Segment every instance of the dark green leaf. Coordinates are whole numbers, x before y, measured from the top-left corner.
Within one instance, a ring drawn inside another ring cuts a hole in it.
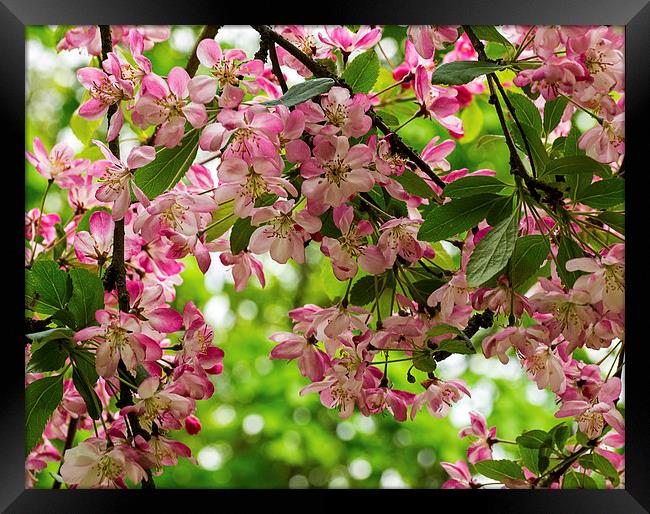
[[[568,102],[567,97],[559,96],[554,99],[546,102],[544,109],[544,133],[549,134],[558,125]]]
[[[352,88],[355,93],[359,92],[367,93],[372,89],[379,75],[380,64],[379,59],[374,49],[371,49],[359,55],[351,62],[347,66],[341,78]]]
[[[524,466],[537,475],[539,475],[547,469],[549,464],[549,450],[545,448],[537,449],[529,448],[520,446],[519,450],[523,466]]]
[[[536,171],[539,177],[540,171],[544,169],[549,158],[545,148],[538,134],[534,128],[527,124],[522,122],[521,124],[533,159],[533,163]],[[528,155],[527,149],[518,127],[513,123],[509,123],[510,130],[516,145],[525,155]]]
[[[437,366],[437,363],[431,355],[427,355],[421,356],[414,357],[413,362],[413,366],[417,369],[424,372],[431,372],[435,370]]]
[[[607,225],[621,234],[625,235],[625,215],[623,214],[612,212],[603,212],[597,216],[598,219]]]
[[[531,276],[538,271],[542,264],[548,256],[549,252],[548,244],[542,235],[528,235],[517,239],[511,262],[510,281],[512,286],[515,287],[523,283]]]
[[[25,391],[25,455],[27,455],[36,445],[40,440],[47,421],[62,399],[63,393],[63,374],[60,375],[42,378],[35,381],[28,385]]]
[[[556,448],[560,451],[564,451],[566,443],[571,434],[571,430],[569,426],[564,423],[560,423],[554,427],[548,432]]]
[[[542,120],[538,109],[532,101],[525,96],[512,92],[508,92],[507,97],[513,105],[515,109],[515,115],[520,122],[533,128],[537,135],[541,134],[542,128]]]
[[[482,136],[477,140],[476,145],[476,150],[484,146],[492,143],[497,142],[505,143],[505,136],[497,134],[487,134]]]
[[[400,123],[398,118],[392,114],[384,110],[379,110],[375,112],[382,120],[387,125],[391,127],[397,127]]]
[[[212,217],[212,221],[208,224],[208,228],[205,233],[206,241],[213,241],[223,235],[229,228],[233,226],[238,218],[233,214],[234,205],[234,201],[221,204],[216,210],[211,213]]]
[[[247,248],[251,235],[258,228],[250,224],[250,218],[244,218],[242,219],[238,219],[233,226],[230,237],[230,245],[232,254],[236,255]]]
[[[46,372],[57,371],[63,367],[68,356],[67,349],[69,346],[69,339],[56,339],[37,348],[32,354],[28,368],[28,372]]]
[[[460,85],[468,83],[477,77],[505,69],[507,65],[477,61],[455,61],[440,65],[433,73],[431,78],[432,84]]]
[[[515,246],[518,232],[518,221],[517,217],[513,215],[498,224],[482,238],[474,250],[467,265],[467,282],[470,287],[475,287],[490,279],[506,265],[511,256]]]
[[[83,231],[90,232],[90,218],[93,213],[98,211],[111,212],[107,207],[100,206],[96,206],[98,207],[94,207],[85,213],[79,222],[76,229],[76,233]]]
[[[335,82],[332,78],[315,78],[297,84],[293,86],[280,98],[262,103],[264,105],[277,105],[281,104],[290,107],[304,102],[314,97],[327,92],[334,86]]]
[[[406,169],[401,175],[392,177],[403,186],[403,187],[408,193],[425,198],[430,198],[433,196],[434,192],[430,186],[420,177],[410,170]]]
[[[577,271],[571,272],[566,269],[566,262],[571,259],[583,257],[585,256],[583,250],[571,239],[563,236],[558,247],[557,258],[557,271],[563,283],[566,287],[571,288],[579,276],[584,273]]]
[[[625,199],[625,184],[624,180],[617,178],[613,178],[594,182],[579,193],[576,199],[579,202],[598,209],[606,209],[623,203]]]
[[[73,380],[75,387],[84,400],[86,407],[91,418],[96,420],[100,419],[102,411],[102,404],[94,388],[98,378],[95,367],[94,358],[89,352],[82,352],[78,351],[73,353],[72,357],[74,361],[73,372]]]
[[[620,477],[618,472],[612,463],[608,459],[596,452],[593,452],[592,456],[594,465],[596,470],[604,476],[610,480],[615,487],[619,485],[620,481]]]
[[[191,165],[197,153],[201,130],[193,129],[184,136],[180,144],[172,148],[162,148],[157,151],[155,160],[139,169],[135,173],[135,182],[148,198],[152,199],[170,189],[180,181]]]
[[[85,269],[71,269],[70,275],[73,285],[73,291],[69,303],[69,309],[74,316],[78,330],[85,327],[96,324],[95,312],[104,307],[104,293],[103,284],[100,278],[93,273]]]
[[[469,344],[465,341],[454,339],[441,341],[437,346],[436,351],[442,351],[450,353],[461,354],[472,354],[476,353],[475,349]]]
[[[484,41],[489,41],[498,43],[511,50],[512,45],[494,26],[490,25],[472,25],[471,28],[475,35],[480,39]]]
[[[609,174],[602,164],[586,156],[576,155],[553,160],[547,162],[545,167],[539,170],[538,177],[541,178],[552,177],[556,175],[566,175],[583,174],[605,176]]]
[[[567,472],[564,476],[562,486],[563,489],[598,489],[596,482],[590,477],[572,470]]]
[[[484,193],[488,193],[497,194],[503,190],[507,185],[496,178],[492,176],[470,175],[461,178],[450,183],[445,187],[444,194],[452,198],[460,198],[469,196],[473,196]]]
[[[41,260],[35,262],[30,270],[26,271],[26,304],[31,308],[37,312],[45,314],[50,314],[64,308],[68,300],[70,292],[68,288],[66,273],[62,270],[56,262],[48,260]]]
[[[494,226],[510,216],[513,212],[513,196],[501,196],[494,201],[492,206],[485,217],[489,225]]]
[[[469,197],[455,199],[444,205],[432,208],[427,212],[423,223],[420,228],[418,236],[421,241],[437,241],[448,238],[477,225],[485,216],[499,196],[491,194],[482,194]]]
[[[351,304],[358,306],[363,306],[371,302],[376,296],[375,284],[377,280],[377,290],[381,290],[381,281],[379,277],[369,276],[371,275],[362,277],[353,284],[350,293],[349,299]]]
[[[569,132],[566,138],[565,143],[564,156],[567,157],[571,156],[584,155],[584,151],[578,148],[578,140],[580,136],[580,133],[576,127],[572,127]]]
[[[550,435],[546,432],[541,430],[532,430],[527,432],[526,432],[516,438],[517,444],[521,447],[537,449],[548,446],[552,443]]]
[[[481,474],[489,478],[502,482],[505,480],[526,480],[520,465],[510,460],[484,460],[476,463],[475,466],[476,470]]]

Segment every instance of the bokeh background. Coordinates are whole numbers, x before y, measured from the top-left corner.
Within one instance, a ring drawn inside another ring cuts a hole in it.
[[[497,424],[499,437],[512,440],[525,429],[550,429],[556,422],[552,395],[526,379],[516,358],[504,366],[495,359],[487,360],[481,355],[455,355],[440,363],[438,373],[444,379],[460,377],[468,383],[473,397],[462,399],[445,419],[435,419],[422,410],[414,422],[397,423],[390,415],[367,418],[358,413],[343,421],[336,411],[321,407],[317,394],[300,397],[299,390],[308,383],[294,364],[267,359],[273,344],[267,338],[274,331],[291,330],[287,310],[310,302],[327,307],[346,285],[337,281],[315,245],[307,250],[307,265],[298,266],[291,262],[283,266],[263,257],[268,285],[263,290],[254,277],[245,292],[235,294],[232,278],[217,259],[204,277],[192,257],[187,259],[174,306],[181,312],[186,301],[194,300],[215,330],[215,341],[225,351],[224,372],[214,380],[216,392],[210,400],[197,402],[203,430],[193,437],[182,431],[172,434],[190,447],[198,464],[185,460],[156,479],[157,487],[228,488],[394,488],[398,487],[437,488],[448,478],[438,462],[464,459],[468,442],[458,439],[458,429],[469,424],[469,410],[480,411],[491,426]],[[75,115],[84,93],[74,74],[79,67],[88,66],[92,58],[79,50],[58,53],[53,49],[69,27],[34,26],[27,29],[26,148],[31,150],[34,136],[38,136],[49,150],[56,142],[65,141],[87,159],[101,158],[97,148],[90,142],[91,136],[104,140],[106,121],[88,122]],[[486,134],[501,133],[496,115],[485,99],[478,99],[461,112],[466,134],[449,158],[453,169],[495,169],[501,179],[508,181],[507,153],[501,143],[484,143]],[[169,40],[158,44],[145,54],[152,60],[154,72],[164,76],[174,66],[184,66],[201,27],[174,26]],[[259,35],[248,27],[222,27],[216,39],[225,47],[239,47],[251,56],[258,49]],[[437,134],[446,140],[449,135],[429,120],[416,119],[399,133],[419,151]],[[386,55],[378,54],[384,65],[398,65],[403,59],[405,27],[386,27],[381,45]],[[26,162],[26,211],[38,206],[47,182]],[[52,190],[45,203],[45,212],[58,212],[65,222],[72,214],[63,191]],[[123,155],[142,135],[125,126],[120,137]],[[402,122],[414,112],[414,103],[395,103],[391,110]],[[402,372],[391,377],[399,388],[414,390],[406,380],[406,364]],[[389,70],[382,70],[375,91],[393,83]],[[574,121],[582,131],[588,129],[592,120],[578,112]],[[458,260],[451,246],[439,249],[438,259]],[[51,487],[52,477],[43,472],[38,487]],[[517,457],[508,453],[497,445],[494,458]],[[489,332],[481,331],[474,337],[483,338]],[[200,150],[196,160],[206,157]]]

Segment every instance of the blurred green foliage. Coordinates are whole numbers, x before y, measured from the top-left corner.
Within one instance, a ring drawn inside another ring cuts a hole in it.
[[[224,372],[214,380],[217,391],[211,400],[198,402],[198,414],[203,426],[200,433],[192,437],[182,430],[172,435],[189,446],[199,465],[185,460],[156,478],[157,487],[228,488],[322,487],[404,487],[437,488],[448,478],[438,462],[463,460],[469,442],[457,438],[459,428],[469,423],[468,411],[474,409],[486,415],[490,426],[497,424],[499,437],[512,440],[523,431],[535,428],[547,430],[555,424],[552,396],[527,380],[515,360],[505,367],[494,360],[486,361],[482,355],[455,356],[438,367],[442,378],[462,377],[468,383],[474,398],[462,401],[446,419],[435,419],[422,410],[413,422],[398,423],[389,415],[366,418],[357,413],[347,421],[320,405],[318,395],[299,396],[299,390],[310,382],[300,375],[295,364],[267,359],[273,345],[267,338],[274,331],[291,330],[287,310],[310,302],[326,307],[346,286],[337,281],[316,246],[308,250],[308,264],[301,267],[292,262],[284,267],[265,260],[267,287],[262,290],[254,278],[246,291],[236,294],[228,273],[216,258],[206,278],[198,269],[193,258],[188,258],[174,306],[181,311],[186,301],[194,301],[215,328],[215,341],[225,351]],[[28,28],[28,79],[26,149],[31,150],[33,137],[38,136],[48,149],[65,137],[69,141],[71,120],[83,96],[83,89],[76,80],[75,69],[89,64],[89,56],[58,54],[52,49],[63,33],[62,29],[44,26]],[[495,112],[485,101],[480,99],[462,112],[467,134],[449,158],[453,169],[495,169],[501,179],[508,181],[507,156],[501,141],[478,146],[483,135],[501,133]],[[186,64],[187,51],[178,50],[175,36],[146,53],[158,74],[165,75],[173,66]],[[427,120],[417,118],[400,132],[418,152],[436,135],[447,140],[448,132]],[[47,182],[26,162],[26,210],[38,206]],[[59,212],[64,221],[71,215],[64,192],[55,189],[46,202],[46,212]],[[393,65],[401,62],[405,27],[385,27],[384,36],[394,39],[398,49],[391,59]],[[406,383],[406,367],[391,369],[390,379],[399,387],[410,391],[419,386]],[[390,112],[402,123],[414,113],[414,103],[399,103]],[[79,142],[80,154],[91,159],[100,158],[96,148]],[[389,71],[383,69],[375,91],[394,82]],[[175,27],[174,31],[195,38],[200,27]],[[52,479],[43,472],[39,487],[50,487]],[[105,138],[105,119],[93,137]],[[56,472],[59,463],[51,463],[47,470]],[[495,458],[516,457],[503,452]],[[76,125],[75,131],[81,133],[87,128]],[[478,340],[486,334],[481,331],[474,339]]]

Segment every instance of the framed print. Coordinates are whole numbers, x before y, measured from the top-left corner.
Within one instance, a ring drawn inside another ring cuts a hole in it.
[[[508,1],[492,7],[476,2],[446,6],[357,2],[304,19],[249,7],[161,3],[10,2],[2,6],[6,143],[9,182],[24,193],[22,234],[17,207],[5,209],[7,273],[24,299],[23,312],[7,313],[7,351],[2,508],[15,512],[172,508],[200,500],[316,502],[360,500],[441,501],[453,508],[493,508],[506,512],[648,512],[648,413],[643,370],[648,351],[635,335],[643,329],[643,165],[650,8],[642,2],[613,3]],[[7,287],[6,310],[15,309],[14,288]]]

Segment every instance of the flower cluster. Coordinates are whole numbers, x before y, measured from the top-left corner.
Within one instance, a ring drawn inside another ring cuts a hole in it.
[[[483,353],[506,364],[514,354],[537,387],[554,392],[560,405],[556,417],[574,417],[578,430],[618,471],[622,465],[613,449],[623,445],[624,421],[616,405],[620,397],[624,342],[624,248],[622,231],[614,217],[596,217],[612,205],[592,202],[576,188],[603,188],[614,199],[624,147],[623,37],[612,27],[516,27],[499,34],[516,76],[508,88],[521,88],[513,118],[521,108],[538,126],[517,133],[519,172],[509,184],[495,170],[452,169],[455,140],[466,137],[461,112],[487,90],[481,71],[448,87],[442,78],[457,61],[475,62],[487,58],[471,29],[454,26],[412,26],[405,30],[404,62],[391,70],[394,84],[353,88],[331,71],[338,66],[353,74],[356,59],[379,60],[374,50],[382,38],[382,28],[282,26],[259,31],[283,68],[295,71],[301,81],[287,92],[285,78],[269,62],[206,37],[195,47],[202,74],[175,65],[164,77],[154,72],[145,52],[170,35],[166,28],[112,26],[113,49],[99,67],[82,67],[76,74],[87,93],[78,115],[91,120],[108,116],[107,142],[93,141],[105,159],[81,160],[62,142],[49,152],[38,138],[26,158],[51,185],[66,190],[75,214],[63,225],[58,214],[35,209],[25,214],[26,266],[36,286],[43,261],[55,262],[50,274],[87,271],[101,292],[92,316],[81,317],[72,301],[50,312],[38,294],[27,295],[36,320],[49,313],[50,330],[71,330],[62,339],[67,356],[58,370],[30,369],[28,391],[40,380],[61,376],[63,396],[27,459],[29,486],[49,460],[63,460],[59,475],[72,487],[117,487],[150,482],[152,476],[192,453],[170,433],[183,428],[197,434],[196,401],[213,397],[213,378],[222,371],[223,352],[213,344],[214,333],[195,304],[188,302],[181,313],[171,307],[184,265],[180,260],[191,254],[204,274],[212,265],[230,267],[237,292],[246,288],[253,273],[265,286],[264,268],[256,256],[268,253],[279,264],[306,262],[305,248],[313,242],[341,285],[341,294],[329,308],[308,304],[289,312],[293,330],[273,334],[270,358],[293,361],[309,382],[299,394],[318,392],[322,404],[347,418],[356,410],[366,416],[389,412],[397,421],[413,420],[424,407],[433,417],[444,417],[453,405],[472,394],[464,381],[439,377],[437,364],[453,354]],[[579,155],[587,183],[547,180],[542,196],[527,171],[539,162],[531,156],[527,140],[535,130],[546,164]],[[475,438],[467,453],[471,466],[493,459],[492,446],[500,441],[479,413],[471,413],[471,426],[459,434]],[[416,118],[425,118],[451,138],[433,137],[418,154],[400,139],[399,130]],[[99,56],[102,43],[98,27],[76,27],[68,31],[58,50],[82,49]],[[562,477],[525,467],[522,475],[503,482],[507,487],[557,486]],[[578,349],[618,351],[618,368],[603,376],[600,366],[576,357]],[[443,487],[481,487],[465,462],[442,463],[451,478]],[[61,455],[50,440],[63,439],[77,425],[95,434]],[[122,159],[117,142],[124,124],[147,136]],[[570,120],[576,108],[589,112],[598,123],[578,138]],[[419,384],[414,393],[396,385],[397,362],[408,362],[407,382]],[[28,361],[46,348],[49,334],[31,334]],[[413,115],[401,123],[388,108],[402,99],[411,104]],[[157,164],[174,167],[172,179],[156,168]],[[198,148],[211,157],[194,163]],[[90,376],[83,371],[83,361],[92,363]],[[455,261],[448,246],[460,248]],[[63,375],[72,366],[73,380]]]

